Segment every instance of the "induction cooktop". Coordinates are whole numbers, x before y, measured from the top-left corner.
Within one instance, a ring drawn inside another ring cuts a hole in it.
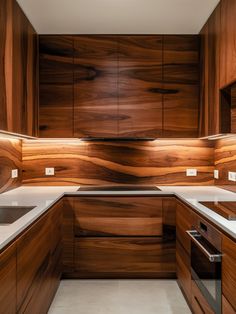
[[[80,191],[120,191],[160,191],[160,189],[153,185],[121,185],[117,186],[81,186],[79,190]]]

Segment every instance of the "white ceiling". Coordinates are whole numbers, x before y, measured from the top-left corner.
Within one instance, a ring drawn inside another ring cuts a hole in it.
[[[18,0],[20,5],[39,34],[194,34],[198,33],[213,10],[216,6],[219,0]]]

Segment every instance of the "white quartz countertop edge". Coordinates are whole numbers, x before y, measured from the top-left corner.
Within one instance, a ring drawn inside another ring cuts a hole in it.
[[[35,208],[19,219],[15,222],[9,225],[0,225],[0,250],[8,244],[20,234],[24,230],[36,220],[61,198],[65,195],[109,195],[119,195],[122,193],[115,191],[108,192],[102,191],[97,192],[87,191],[78,191],[79,186],[46,186],[34,187],[22,186],[13,190],[0,194],[0,206],[35,206]],[[143,191],[141,195],[159,195],[168,196],[175,195],[218,226],[231,236],[236,240],[236,221],[229,221],[206,207],[200,204],[199,201],[236,201],[236,193],[230,192],[214,186],[157,186],[162,191]],[[141,194],[140,191],[126,191],[121,194],[124,195],[134,195]]]

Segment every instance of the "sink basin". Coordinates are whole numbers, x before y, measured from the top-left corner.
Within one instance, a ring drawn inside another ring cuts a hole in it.
[[[14,223],[17,220],[23,216],[36,207],[37,206],[0,206],[0,225],[6,225]]]
[[[100,191],[121,191],[141,191],[139,192],[146,191],[160,191],[160,189],[153,185],[143,185],[145,186],[139,185],[127,185],[125,186],[119,185],[115,186],[81,186],[79,190],[78,191]]]

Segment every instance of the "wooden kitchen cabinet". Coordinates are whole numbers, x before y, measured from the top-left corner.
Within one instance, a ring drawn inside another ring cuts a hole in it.
[[[38,126],[37,121],[38,114],[37,109],[38,100],[37,93],[37,54],[37,34],[23,12],[18,4],[15,0],[2,0],[0,7],[0,35],[1,39],[0,60],[0,70],[1,74],[0,81],[0,130],[33,136],[37,135]]]
[[[223,294],[222,299],[222,313],[225,314],[235,314],[235,311],[231,305],[224,296]]]
[[[191,230],[192,226],[192,211],[185,205],[178,201],[176,211],[176,232],[177,236],[176,251],[177,273],[178,282],[187,299],[188,302],[191,306],[192,298],[192,294],[191,289],[192,289],[190,257],[191,243],[190,239],[186,232],[187,230]]]
[[[39,137],[66,138],[73,137],[74,133],[73,126],[73,92],[74,80],[73,57],[73,39],[69,36],[53,36],[39,36]]]
[[[220,76],[220,39],[221,17],[221,5],[219,4],[213,12],[206,24],[204,26],[200,33],[201,43],[201,82],[200,105],[200,120],[199,135],[202,137],[213,135],[221,133],[222,129],[220,122],[221,122],[220,115]]]
[[[47,313],[49,307],[59,284],[61,273],[61,235],[60,231],[61,225],[61,203],[58,203],[45,215],[32,225],[29,229],[24,232],[16,242],[17,250],[17,273],[16,277],[17,283],[17,313]]]
[[[232,308],[236,313],[236,293],[235,295],[236,287],[236,275],[235,271],[236,259],[236,244],[234,241],[229,238],[225,236],[223,236],[222,243],[222,251],[223,255],[222,262],[222,291],[223,295],[226,300],[223,304],[224,310],[225,312],[225,308]],[[229,305],[227,303],[228,301]]]
[[[117,55],[118,44],[116,38],[112,36],[73,36],[74,46],[74,135],[81,138],[88,137],[118,137],[118,53]]]
[[[118,66],[119,70],[118,77],[118,95],[119,137],[141,137],[156,138],[162,136],[162,112],[163,102],[162,85],[163,69],[162,65],[163,61],[163,55],[162,51],[163,45],[163,36],[119,36],[118,39]]]
[[[191,292],[191,306],[194,314],[213,314],[215,313],[211,308],[204,297],[199,289],[196,284],[192,281]]]
[[[198,137],[198,122],[199,100],[199,36],[171,35],[164,35],[163,38],[163,135],[161,136],[168,138],[189,137],[191,138]]]
[[[136,197],[126,196],[81,196],[67,198],[64,208],[64,229],[63,236],[64,254],[63,276],[69,278],[176,278],[175,240],[175,200],[171,198],[135,196]]]
[[[220,87],[222,88],[236,81],[236,45],[235,47],[236,29],[235,19],[236,13],[236,2],[233,0],[221,0],[221,30],[220,34],[221,38],[220,47]]]
[[[12,245],[5,249],[0,253],[0,313],[3,314],[15,314],[16,312],[16,246],[14,242]]]

